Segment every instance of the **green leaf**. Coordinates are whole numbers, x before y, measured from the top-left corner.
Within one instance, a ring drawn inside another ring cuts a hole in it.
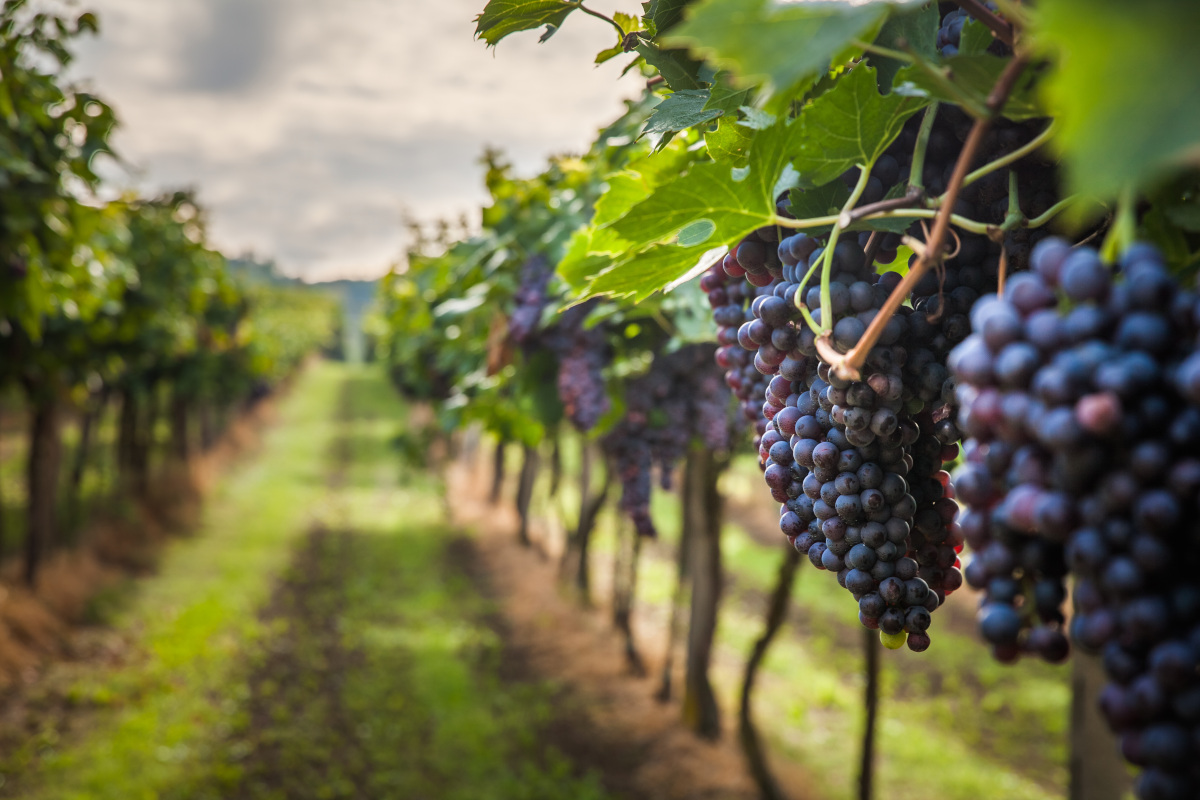
[[[798,138],[799,154],[792,163],[801,175],[801,185],[807,187],[820,186],[836,178],[852,166],[858,165],[869,169],[900,132],[905,121],[928,103],[925,99],[893,93],[888,95],[879,95],[874,69],[860,64],[842,77],[832,89],[805,108],[799,120],[800,134]]]
[[[887,19],[874,41],[879,46],[900,51],[910,48],[917,54],[930,60],[936,60],[939,54],[937,48],[937,33],[941,22],[936,3],[930,3],[911,10],[897,11]],[[905,65],[901,61],[871,54],[870,61],[878,70],[879,89],[883,92],[890,91],[896,74]]]
[[[672,27],[679,22],[682,17],[683,10],[692,0],[650,0],[650,2],[642,4],[646,7],[646,17],[654,26],[656,32],[661,33]]]
[[[626,35],[633,32],[644,30],[641,18],[620,12],[614,12],[612,18]],[[624,36],[620,36],[615,45],[598,53],[594,60],[597,65],[603,63],[626,52],[624,45]]]
[[[985,113],[987,98],[1010,59],[985,53],[977,55],[957,55],[945,60],[943,67],[911,65],[901,70],[894,81],[898,91],[902,87],[909,93],[964,106],[964,110],[977,115]],[[1035,90],[1036,72],[1028,68],[1018,80],[1002,111],[1003,116],[1017,121],[1048,116],[1040,103]]]
[[[891,218],[868,220],[856,222],[847,229],[852,231],[875,230],[904,234],[916,217]],[[907,181],[901,180],[896,183],[885,195],[884,199],[891,199],[903,196],[908,191]]]
[[[1165,215],[1170,222],[1183,230],[1194,233],[1200,233],[1200,205],[1192,204],[1171,206],[1165,209]]]
[[[484,39],[488,44],[493,46],[506,36],[513,33],[539,28],[545,25],[557,29],[576,6],[563,0],[489,0],[482,13],[475,18],[476,26],[475,37]]]
[[[1061,126],[1056,142],[1064,159],[1071,190],[1104,197],[1115,196],[1124,185],[1143,186],[1169,172],[1172,167],[1188,160],[1195,164],[1200,138],[1200,48],[1195,45],[1200,24],[1200,4],[1183,0],[1146,0],[1134,3],[1123,0],[1044,0],[1035,9],[1034,41],[1041,51],[1056,59],[1057,65],[1044,85],[1047,106],[1056,110]]]
[[[831,59],[858,38],[868,34],[885,19],[890,6],[880,2],[854,5],[844,2],[800,3],[777,4],[768,0],[701,0],[690,9],[686,20],[663,39],[667,45],[688,46],[693,54],[735,74],[743,87],[765,82],[773,91],[790,95],[802,90],[829,68]]]
[[[576,231],[564,257],[559,263],[556,271],[572,288],[582,288],[594,276],[612,264],[615,257],[625,252],[628,248],[628,243],[623,241],[610,229],[591,226]]]
[[[709,91],[709,99],[705,106],[705,110],[715,110],[725,114],[734,114],[740,107],[749,104],[750,90],[737,88],[731,85],[729,73],[719,71],[715,76]]]
[[[1192,258],[1186,235],[1176,226],[1165,208],[1156,205],[1151,207],[1141,220],[1137,238],[1148,241],[1158,246],[1170,267],[1178,269],[1186,266]]]
[[[716,231],[716,225],[712,220],[702,219],[690,223],[680,230],[677,238],[680,246],[689,247],[701,244],[709,240]]]
[[[705,110],[710,95],[708,90],[685,90],[672,93],[654,109],[641,134],[661,133],[681,130],[710,121],[721,115],[721,111]]]
[[[763,110],[743,105],[740,109],[743,115],[743,119],[739,121],[740,125],[753,130],[764,130],[774,125],[778,117],[776,115]]]
[[[648,197],[653,188],[636,172],[626,171],[608,177],[606,181],[608,188],[597,201],[593,224],[604,225],[622,216],[637,203]]]
[[[750,145],[753,139],[753,133],[747,127],[740,125],[731,117],[722,117],[716,129],[705,133],[705,142],[709,155],[714,161],[727,162],[736,166],[744,164],[749,152]]]
[[[674,91],[704,88],[699,76],[701,63],[690,58],[686,50],[678,49],[663,49],[652,43],[642,42],[635,49],[649,65],[655,68],[663,78],[669,88]]]
[[[615,12],[611,17],[626,34],[644,29],[640,17],[620,12]]]
[[[963,55],[984,54],[995,39],[990,29],[982,23],[969,17],[962,27],[958,52]]]
[[[808,219],[839,214],[849,197],[850,191],[841,180],[835,180],[818,187],[792,190],[789,195],[792,216],[798,219]],[[806,230],[811,236],[829,232],[832,226]]]
[[[615,46],[599,52],[594,59],[594,64],[602,64],[613,58],[618,56],[625,52],[624,48],[622,44],[618,44]]]
[[[609,227],[630,246],[626,255],[601,273],[589,284],[585,295],[610,294],[642,300],[684,276],[699,263],[702,256],[723,253],[729,245],[772,220],[775,214],[775,192],[794,146],[798,125],[782,121],[754,136],[745,167],[732,168],[728,162],[694,164],[677,179],[663,184]]]
[[[673,238],[686,225],[700,219],[711,220],[715,226],[715,241],[727,243],[768,222],[775,213],[774,188],[795,145],[794,139],[799,126],[782,121],[771,128],[757,134],[752,145],[746,168],[735,173],[728,163],[702,163],[694,165],[681,177],[664,185],[612,224],[613,229],[637,249]]]
[[[628,298],[635,302],[640,302],[685,275],[700,263],[707,255],[710,259],[724,253],[726,248],[717,248],[706,242],[690,247],[673,244],[657,245],[613,266],[602,272],[588,285],[585,296],[607,295]]]
[[[704,155],[689,148],[680,140],[664,150],[629,163],[624,171],[606,177],[607,188],[597,202],[592,223],[598,226],[605,225],[623,216],[636,204],[648,197],[658,185],[674,179],[699,157]]]

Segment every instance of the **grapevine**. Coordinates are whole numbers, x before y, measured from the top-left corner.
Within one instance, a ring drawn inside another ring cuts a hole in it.
[[[542,178],[568,234],[544,220],[514,248],[498,236],[474,245],[506,265],[519,290],[503,297],[513,342],[554,352],[560,411],[602,445],[623,488],[621,506],[644,535],[656,529],[649,510],[654,466],[665,479],[691,439],[724,449],[749,439],[785,540],[817,569],[830,572],[886,646],[938,655],[933,617],[965,583],[981,593],[979,632],[997,660],[1008,663],[1028,654],[1061,664],[1075,646],[1101,655],[1110,678],[1102,707],[1128,761],[1144,769],[1136,789],[1142,800],[1194,796],[1200,783],[1187,761],[1200,720],[1192,705],[1200,647],[1194,520],[1200,481],[1200,313],[1193,289],[1200,250],[1194,153],[1200,120],[1149,107],[1120,75],[1154,74],[1179,108],[1193,109],[1200,86],[1173,31],[1179,20],[1072,0],[930,3],[751,4],[722,0],[645,4],[640,18],[562,3],[489,2],[477,20],[477,34],[491,46],[517,31],[547,26],[547,37],[573,17],[601,18],[617,39],[596,61],[626,56],[646,79],[646,95],[582,159],[590,180],[569,187],[553,169]],[[1147,48],[1109,68],[1111,39],[1125,25],[1152,31]],[[710,345],[700,345],[683,309],[696,289],[708,303]],[[478,410],[501,389],[461,380],[465,408]],[[530,354],[505,388],[544,376]],[[731,403],[743,436],[720,409]],[[531,210],[513,206],[509,217],[525,221]],[[1096,13],[1095,31],[1074,23]]]

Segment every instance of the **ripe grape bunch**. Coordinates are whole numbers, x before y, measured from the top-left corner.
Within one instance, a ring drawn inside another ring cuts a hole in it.
[[[1072,639],[1086,650],[1101,653],[1110,682],[1100,703],[1128,761],[1145,768],[1136,789],[1143,800],[1200,796],[1200,773],[1194,755],[1200,736],[1200,590],[1194,578],[1200,563],[1200,301],[1171,277],[1158,250],[1134,244],[1114,269],[1105,265],[1095,251],[1049,238],[1033,249],[1031,272],[1013,275],[1000,295],[983,298],[971,312],[973,334],[952,353],[950,364],[958,380],[959,422],[966,436],[965,462],[954,478],[958,496],[969,508],[960,524],[976,557],[965,572],[970,584],[985,591],[979,623],[997,658],[1008,662],[1027,652],[1058,662],[1068,654],[1062,609],[1067,571],[1074,573]]]
[[[595,300],[572,306],[563,312],[555,324],[542,336],[558,358],[557,389],[567,417],[578,430],[585,433],[591,430],[611,408],[603,373],[611,357],[604,328],[600,326],[589,327],[584,324],[587,317],[596,304]]]
[[[862,624],[879,629],[887,645],[921,651],[928,649],[931,614],[963,582],[957,567],[962,538],[954,521],[956,509],[942,464],[957,457],[958,431],[951,417],[944,355],[968,330],[963,314],[974,296],[930,300],[895,317],[868,358],[864,381],[840,380],[818,356],[813,333],[802,323],[796,296],[802,289],[798,280],[824,256],[819,241],[802,233],[773,242],[773,229],[753,233],[705,277],[724,342],[735,320],[714,285],[741,278],[759,287],[736,332],[737,340],[767,382],[761,407],[762,431],[757,443],[767,485],[780,507],[780,530],[819,568],[837,572],[838,582],[858,600]],[[860,243],[847,239],[836,244],[832,257],[833,338],[841,351],[853,347],[896,284],[897,274],[877,276]],[[733,368],[726,378],[738,389],[750,384],[728,345],[718,356]],[[807,308],[819,309],[820,287],[813,286],[802,299]],[[966,303],[956,314],[952,302]]]
[[[709,344],[693,344],[655,356],[647,373],[628,383],[625,396],[625,414],[601,440],[601,446],[614,465],[622,487],[621,509],[632,519],[639,536],[656,536],[656,530],[650,514],[653,464],[659,464],[662,489],[669,489],[675,464],[685,455],[694,437],[712,450],[724,450],[730,446],[729,394],[722,383],[714,358],[715,348]]]
[[[509,335],[516,344],[526,344],[537,329],[544,308],[548,300],[547,291],[551,279],[554,273],[554,267],[548,260],[538,254],[528,259],[522,266],[519,284],[515,295],[516,305],[509,318]]]

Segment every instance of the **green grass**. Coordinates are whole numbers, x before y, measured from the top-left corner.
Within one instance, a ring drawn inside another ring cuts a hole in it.
[[[452,558],[457,533],[443,522],[440,488],[431,476],[403,466],[394,445],[406,411],[379,372],[370,369],[320,363],[300,379],[258,458],[229,476],[208,509],[204,528],[194,538],[172,545],[157,576],[139,584],[115,622],[139,641],[136,660],[123,668],[97,671],[70,689],[88,709],[86,729],[57,741],[43,736],[3,765],[21,797],[72,800],[79,798],[207,798],[300,796],[304,797],[577,798],[604,798],[596,777],[582,773],[538,735],[551,716],[551,694],[546,686],[503,684],[496,675],[501,645],[488,623],[489,603]],[[289,597],[307,612],[259,616],[279,575],[287,579],[270,608]],[[291,674],[271,665],[285,647],[301,669]],[[328,480],[338,446],[350,463]],[[349,669],[324,669],[335,657],[348,659]],[[331,533],[314,539],[305,534],[320,525]],[[347,402],[338,421],[339,397]]]
[[[115,619],[116,627],[135,631],[140,643],[134,665],[112,672],[97,670],[68,691],[83,704],[107,707],[107,713],[95,713],[89,732],[78,740],[22,750],[6,760],[3,772],[24,782],[32,768],[38,773],[24,796],[55,799],[150,796],[202,766],[188,756],[213,732],[228,725],[230,705],[218,699],[240,644],[261,634],[255,613],[269,591],[270,577],[286,564],[291,542],[305,530],[314,495],[321,491],[326,452],[334,434],[333,415],[341,379],[336,370],[324,364],[305,375],[285,405],[259,459],[239,469],[219,490],[197,535],[168,547],[157,575],[139,583]]]

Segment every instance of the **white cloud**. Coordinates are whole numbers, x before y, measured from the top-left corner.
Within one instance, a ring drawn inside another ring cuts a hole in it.
[[[402,209],[426,219],[475,211],[485,196],[477,160],[485,145],[503,147],[521,171],[535,172],[551,153],[584,150],[595,131],[621,112],[621,98],[637,94],[638,77],[617,80],[625,58],[594,68],[590,56],[613,42],[613,31],[599,20],[575,14],[549,42],[538,46],[536,33],[518,34],[491,50],[473,38],[473,20],[485,0],[178,0],[151,4],[140,0],[92,0],[101,20],[102,37],[82,48],[76,71],[115,105],[124,125],[115,145],[137,171],[126,180],[147,191],[194,185],[209,209],[213,242],[232,253],[248,250],[277,259],[286,271],[312,278],[382,272],[399,251]],[[638,2],[599,2],[596,8],[637,12]]]

